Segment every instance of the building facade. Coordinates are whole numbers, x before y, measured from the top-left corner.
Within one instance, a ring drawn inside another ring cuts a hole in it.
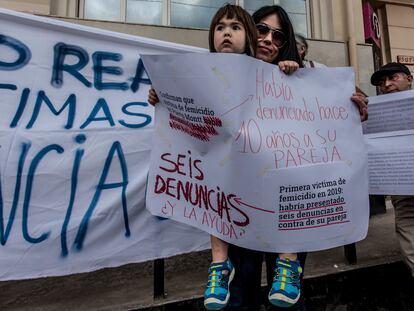
[[[392,61],[397,61],[407,64],[414,73],[414,0],[210,0],[6,0],[0,0],[0,7],[4,8],[62,19],[66,21],[151,38],[208,48],[207,31],[211,17],[219,7],[225,3],[239,4],[251,13],[263,5],[278,4],[285,8],[294,23],[295,31],[309,38],[309,58],[330,66],[353,66],[356,74],[356,84],[369,95],[375,94],[376,90],[369,83],[370,74],[380,65]]]

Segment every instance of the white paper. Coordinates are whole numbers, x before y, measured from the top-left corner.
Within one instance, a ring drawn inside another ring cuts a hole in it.
[[[352,173],[351,165],[341,162],[334,162],[329,164],[319,164],[293,169],[284,169],[269,171],[264,183],[265,197],[265,202],[273,202],[276,213],[274,218],[268,219],[269,225],[275,227],[275,234],[268,236],[285,252],[309,251],[337,246],[338,242],[345,244],[350,240],[358,240],[365,235],[368,224],[366,209],[353,208],[358,204],[354,194],[354,185],[358,183],[359,176]],[[361,217],[362,224],[358,222],[355,217]],[[316,244],[315,249],[310,248]]]
[[[409,195],[414,194],[414,91],[411,90],[384,95],[369,97],[369,117],[364,129],[365,135],[365,141],[368,154],[369,184],[369,194]]]
[[[403,195],[410,195],[414,194],[414,135],[403,135],[399,136],[393,136],[373,138],[365,137],[368,155],[369,183],[369,194],[376,194]]]
[[[242,55],[216,54],[188,54],[181,55],[143,56],[144,62],[161,102],[156,108],[156,127],[148,182],[147,207],[153,214],[171,218],[201,229],[230,243],[249,248],[267,251],[298,251],[322,249],[354,242],[365,237],[367,228],[368,210],[368,190],[365,152],[358,112],[350,98],[354,88],[352,71],[348,68],[303,69],[290,76],[283,74],[276,66]],[[277,197],[277,185],[288,181],[296,185],[341,179],[346,179],[347,183],[344,189],[347,214],[350,221],[331,226],[282,233],[278,230]],[[268,186],[276,187],[271,197],[266,197]]]
[[[364,133],[367,134],[387,135],[387,132],[405,131],[414,130],[414,90],[408,90],[410,91],[399,92],[369,97],[369,103],[368,108],[369,116],[368,120],[364,123]],[[396,133],[388,135],[396,136]]]

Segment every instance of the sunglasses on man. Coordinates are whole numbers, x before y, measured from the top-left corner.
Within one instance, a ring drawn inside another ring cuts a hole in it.
[[[268,25],[263,23],[258,23],[260,24],[256,24],[256,28],[259,34],[259,36],[266,36],[270,31],[272,34],[272,41],[275,46],[279,48],[283,47],[284,46],[286,42],[286,38],[284,33],[278,29],[274,29],[269,26]]]

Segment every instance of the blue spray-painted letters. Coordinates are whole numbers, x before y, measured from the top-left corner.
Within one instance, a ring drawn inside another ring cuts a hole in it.
[[[103,82],[102,77],[103,79],[103,73],[121,76],[123,71],[120,67],[110,66],[103,66],[103,61],[106,60],[118,61],[122,60],[122,54],[118,53],[105,52],[101,51],[96,51],[98,52],[93,53],[92,57],[94,65],[93,70],[94,68],[94,85],[97,90],[105,90],[112,89],[127,90],[130,86],[125,82]]]
[[[121,197],[125,228],[125,236],[130,237],[130,232],[128,216],[126,194],[126,190],[128,183],[128,173],[127,166],[120,142],[115,141],[112,145],[104,164],[103,170],[93,197],[88,209],[85,214],[80,224],[74,243],[75,248],[78,250],[82,249],[85,237],[87,232],[89,221],[91,219],[93,212],[97,205],[101,194],[103,190],[119,188],[122,188]],[[116,157],[118,160],[120,165],[122,177],[122,181],[115,183],[105,183],[107,178],[112,161]]]
[[[0,61],[0,70],[11,71],[19,69],[23,67],[30,61],[31,57],[31,52],[29,48],[25,44],[18,40],[14,38],[4,35],[0,34],[0,44],[7,46],[13,49],[18,53],[18,57],[15,61],[10,63],[8,62]]]
[[[11,210],[8,219],[7,225],[4,229],[4,210],[3,199],[2,195],[1,182],[0,183],[0,241],[1,245],[5,245],[7,241],[15,218],[20,192],[22,173],[25,161],[28,151],[30,147],[30,143],[23,143],[21,149],[20,157],[19,158],[16,179],[14,194]]]
[[[80,148],[75,152],[75,158],[73,167],[72,172],[71,183],[70,198],[68,206],[63,224],[61,230],[61,253],[62,257],[66,257],[68,253],[67,240],[67,230],[70,219],[72,212],[75,199],[76,189],[77,191],[78,176],[80,165],[81,160],[84,153],[84,149]],[[74,139],[76,143],[83,144],[86,140],[86,136],[83,134],[78,134]]]
[[[57,116],[64,111],[67,106],[69,107],[68,110],[67,122],[64,128],[67,129],[71,129],[73,125],[74,120],[76,111],[76,98],[75,94],[70,94],[69,96],[63,105],[60,110],[56,110],[49,98],[46,95],[44,91],[39,91],[37,97],[34,109],[31,118],[26,127],[28,129],[32,128],[33,125],[36,121],[43,103],[47,103],[46,104],[55,116]]]
[[[55,144],[51,144],[39,151],[33,159],[29,168],[26,184],[25,195],[23,204],[22,223],[22,228],[23,236],[27,242],[35,244],[39,243],[47,239],[51,232],[45,232],[40,236],[36,238],[32,237],[29,233],[28,226],[28,220],[30,201],[33,183],[35,177],[36,169],[40,162],[49,152],[54,151],[60,154],[64,152],[64,149],[59,145]]]
[[[132,106],[148,107],[148,103],[144,102],[132,102],[125,104],[122,108],[123,114],[130,115],[144,118],[143,122],[135,124],[131,124],[126,122],[123,120],[119,120],[118,122],[125,127],[130,128],[141,128],[151,123],[152,118],[149,115],[141,113],[129,111],[128,108]]]
[[[82,48],[78,46],[65,44],[66,43],[57,43],[54,47],[54,63],[53,65],[51,82],[52,86],[59,88],[63,85],[63,72],[66,71],[82,83],[87,87],[91,87],[92,83],[85,78],[80,72],[89,62],[89,56],[87,52]],[[70,65],[65,63],[65,59],[67,55],[71,55],[78,58],[78,63]]]
[[[152,84],[150,79],[149,79],[144,67],[142,59],[139,59],[136,70],[135,76],[132,81],[131,88],[131,89],[134,93],[138,91],[140,86],[140,84],[150,85]],[[148,78],[144,78],[144,73],[145,75]]]
[[[115,124],[108,105],[104,98],[99,98],[92,111],[85,122],[80,126],[80,129],[83,129],[87,127],[91,122],[98,121],[108,121],[111,127],[115,126]],[[97,117],[97,115],[100,110],[102,110],[105,116],[101,117]]]
[[[23,88],[22,94],[20,98],[20,102],[18,106],[18,108],[10,124],[10,128],[13,128],[17,126],[20,119],[23,113],[27,103],[28,97],[30,93],[30,89],[29,88],[25,88],[24,90]]]
[[[17,86],[13,84],[8,84],[0,83],[0,89],[15,90],[17,90]]]

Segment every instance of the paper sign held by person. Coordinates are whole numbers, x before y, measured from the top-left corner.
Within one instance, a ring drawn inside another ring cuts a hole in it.
[[[283,74],[278,67],[243,55],[215,54],[187,54],[183,55],[143,56],[144,64],[161,101],[156,107],[156,124],[148,182],[146,205],[153,214],[173,219],[201,229],[230,243],[253,249],[282,252],[319,250],[358,241],[366,236],[368,220],[368,187],[365,150],[358,112],[350,98],[354,88],[353,74],[350,68],[302,69],[290,76]]]

